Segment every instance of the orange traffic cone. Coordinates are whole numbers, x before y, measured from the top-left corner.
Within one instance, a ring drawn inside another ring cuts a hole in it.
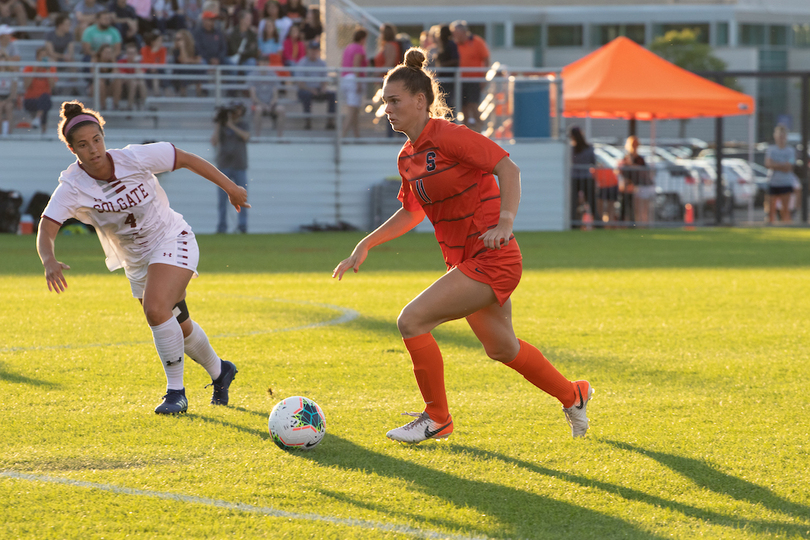
[[[586,203],[584,206],[584,211],[582,217],[582,230],[592,230],[594,218],[590,208],[590,205]]]
[[[693,227],[694,221],[694,210],[692,204],[686,204],[685,207],[684,223],[686,224],[685,230],[695,230],[694,225]]]

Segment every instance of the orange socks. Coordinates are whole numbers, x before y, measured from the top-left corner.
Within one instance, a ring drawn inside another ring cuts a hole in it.
[[[443,359],[439,348],[430,332],[411,338],[403,338],[404,343],[411,357],[415,376],[426,406],[425,410],[432,419],[437,422],[443,422],[449,417],[449,412],[445,389],[443,367]]]
[[[576,396],[572,382],[566,379],[544,356],[537,348],[519,339],[520,349],[515,359],[505,364],[522,375],[530,382],[547,393],[558,399],[564,407],[572,407],[576,400]]]

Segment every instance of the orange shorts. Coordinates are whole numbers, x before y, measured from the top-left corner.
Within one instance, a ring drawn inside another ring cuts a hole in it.
[[[519,283],[522,273],[522,256],[516,239],[512,238],[507,246],[499,250],[486,250],[475,257],[462,262],[456,267],[469,278],[489,285],[495,293],[498,303],[502,306],[508,299]]]

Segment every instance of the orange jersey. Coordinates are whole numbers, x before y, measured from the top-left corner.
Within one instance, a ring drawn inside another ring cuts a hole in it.
[[[487,250],[479,236],[497,225],[500,217],[500,191],[492,171],[497,164],[509,154],[496,143],[464,126],[454,124],[446,120],[431,118],[415,143],[407,141],[399,153],[398,169],[403,181],[398,197],[406,210],[413,211],[421,207],[433,225],[448,269]]]

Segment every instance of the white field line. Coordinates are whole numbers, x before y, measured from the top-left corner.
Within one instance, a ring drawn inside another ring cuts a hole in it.
[[[123,495],[139,496],[195,504],[289,519],[312,521],[379,531],[399,533],[421,538],[464,540],[487,540],[486,537],[469,537],[426,530],[400,525],[354,519],[337,518],[315,514],[289,512],[276,509],[220,500],[159,491],[143,490],[43,475],[20,473],[12,471],[0,471],[0,476],[13,479],[35,482],[67,485],[76,487],[101,490]]]
[[[243,333],[231,333],[208,336],[210,338],[226,338],[261,335],[266,334],[304,330],[314,328],[342,324],[355,319],[359,316],[358,312],[347,308],[327,304],[281,299],[268,299],[256,297],[240,297],[256,300],[265,300],[274,302],[295,304],[319,307],[333,310],[342,313],[339,317],[326,321],[311,323],[299,326],[283,328],[273,328]],[[94,348],[118,346],[128,346],[154,343],[151,339],[147,341],[134,341],[114,343],[76,344],[69,344],[46,346],[20,347],[8,347],[0,348],[0,353],[30,351]]]

